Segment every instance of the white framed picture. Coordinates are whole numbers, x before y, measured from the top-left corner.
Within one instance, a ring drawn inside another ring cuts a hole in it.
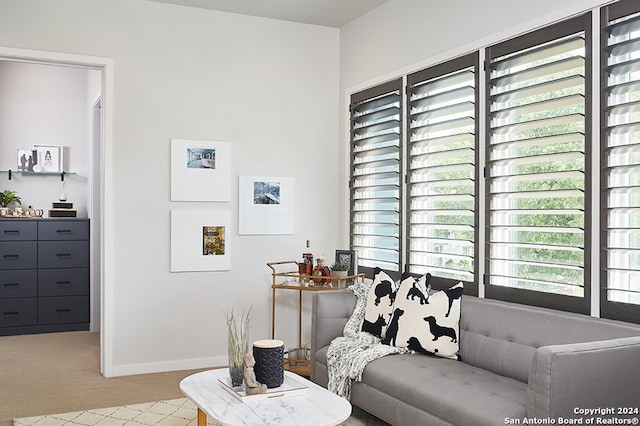
[[[38,172],[60,172],[64,171],[64,163],[63,158],[64,150],[64,146],[48,145],[34,145],[33,147],[37,154],[37,164],[33,166],[33,171]]]
[[[190,210],[171,210],[171,249],[170,272],[200,271],[215,271],[230,270],[230,213],[218,211]]]
[[[294,234],[294,179],[290,177],[260,176],[240,176],[239,181],[239,235]]]
[[[228,202],[230,198],[230,179],[231,173],[230,144],[226,142],[172,139],[171,144],[171,201],[217,201]]]
[[[33,149],[19,149],[17,152],[17,167],[18,171],[29,172],[34,172],[34,168],[38,170],[37,164],[38,160],[38,154],[37,150]]]

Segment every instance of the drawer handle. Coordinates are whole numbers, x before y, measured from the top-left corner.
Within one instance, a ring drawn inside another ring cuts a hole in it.
[[[62,257],[69,258],[67,257],[71,257],[73,256],[69,253],[57,253],[56,256],[62,258]]]
[[[10,312],[4,312],[4,316],[14,316],[19,315],[19,312],[17,311],[12,311]]]
[[[19,283],[4,283],[3,286],[6,287],[19,287]]]
[[[63,309],[56,309],[57,313],[71,313],[71,309],[67,308]]]
[[[19,230],[4,230],[3,233],[6,234],[19,234]]]
[[[62,234],[71,234],[72,232],[71,230],[67,229],[60,229],[56,230],[57,233]]]
[[[71,281],[57,281],[56,284],[61,287],[70,287],[72,285]]]
[[[6,254],[5,256],[4,254],[4,259],[19,259],[19,255],[15,254]]]

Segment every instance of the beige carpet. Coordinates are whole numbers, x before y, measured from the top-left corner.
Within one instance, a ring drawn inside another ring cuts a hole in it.
[[[99,372],[99,334],[87,332],[70,332],[0,337],[0,426],[13,426],[13,419],[35,417],[64,413],[72,413],[112,407],[128,406],[153,401],[163,401],[185,398],[179,389],[179,383],[183,378],[200,370],[193,370],[109,378],[104,378]],[[379,420],[356,408],[346,425],[385,425]],[[47,426],[46,422],[37,425]]]
[[[118,406],[130,404],[173,399],[185,397],[179,389],[179,382],[195,371],[182,371],[111,378],[104,378],[99,372],[99,334],[87,332],[70,332],[0,337],[0,426],[10,426],[15,418]]]

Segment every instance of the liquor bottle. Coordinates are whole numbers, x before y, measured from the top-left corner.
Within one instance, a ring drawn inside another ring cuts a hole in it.
[[[322,277],[330,277],[330,269],[324,264],[325,260],[324,256],[319,256],[317,260],[317,264],[313,271],[313,282],[317,285],[331,285],[331,278],[319,278]]]
[[[299,272],[300,276],[307,276],[305,277],[301,277],[301,282],[305,283],[308,281],[308,277],[312,275],[314,262],[313,255],[310,250],[310,240],[306,240],[306,249],[302,256],[302,262],[298,264]]]

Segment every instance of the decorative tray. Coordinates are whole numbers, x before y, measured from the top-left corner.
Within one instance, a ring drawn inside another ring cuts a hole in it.
[[[237,391],[232,388],[230,378],[219,378],[218,380],[225,389],[241,401],[247,403],[268,400],[274,398],[279,398],[297,396],[303,395],[308,391],[308,387],[299,381],[289,375],[285,374],[284,383],[279,387],[268,389],[266,393],[253,395],[247,395],[244,391]]]

